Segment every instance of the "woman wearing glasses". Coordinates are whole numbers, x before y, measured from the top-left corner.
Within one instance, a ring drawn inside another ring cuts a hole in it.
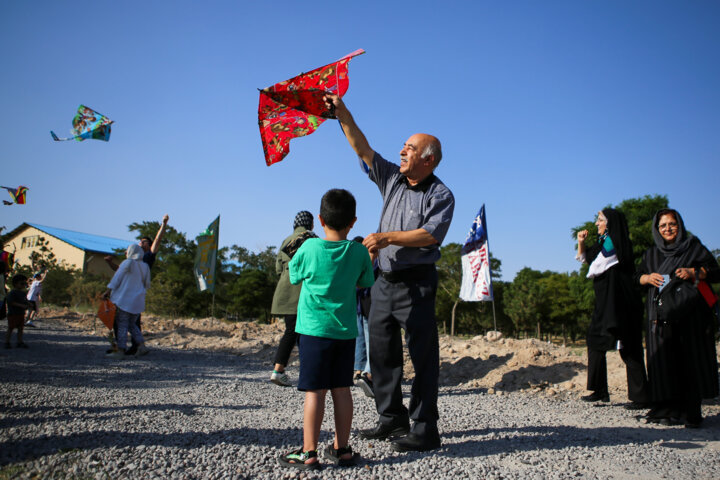
[[[715,321],[712,309],[716,300],[707,283],[720,282],[720,268],[717,261],[699,239],[686,231],[680,214],[671,208],[658,211],[653,220],[652,234],[655,244],[645,252],[636,280],[648,289],[646,302],[648,315],[647,350],[648,376],[653,407],[645,418],[646,422],[667,425],[685,424],[687,428],[698,428],[702,422],[701,405],[702,398],[713,398],[718,395],[718,371],[715,347]]]

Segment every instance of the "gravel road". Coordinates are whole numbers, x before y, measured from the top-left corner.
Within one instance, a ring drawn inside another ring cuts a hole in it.
[[[160,479],[329,478],[389,479],[420,478],[562,479],[566,478],[631,479],[657,478],[720,479],[720,411],[716,405],[704,406],[706,418],[701,430],[643,425],[619,404],[594,407],[573,399],[551,398],[524,392],[488,394],[486,390],[454,387],[441,388],[439,403],[443,446],[432,453],[393,453],[386,442],[365,442],[353,434],[352,445],[363,457],[359,467],[344,469],[328,466],[316,473],[300,473],[277,466],[277,455],[301,444],[303,394],[292,388],[281,388],[268,382],[268,367],[252,356],[154,347],[146,357],[117,360],[104,357],[107,343],[100,338],[78,333],[60,322],[45,321],[26,333],[30,349],[0,350],[0,478]],[[355,407],[354,428],[370,426],[375,420],[374,403],[353,388]],[[324,444],[331,440],[332,410],[329,403],[321,439]],[[296,378],[297,366],[288,370]]]

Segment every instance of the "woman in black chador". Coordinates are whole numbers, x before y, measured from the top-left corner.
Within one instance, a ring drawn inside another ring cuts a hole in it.
[[[686,232],[682,218],[676,210],[665,209],[658,211],[653,220],[653,237],[655,244],[645,252],[641,266],[636,276],[637,283],[648,288],[647,299],[648,326],[647,339],[647,356],[650,391],[653,407],[647,415],[646,421],[668,425],[684,423],[689,428],[699,427],[702,421],[701,402],[703,398],[715,398],[718,394],[718,370],[714,338],[715,321],[711,306],[716,301],[707,282],[720,282],[720,268],[717,261],[699,239]]]
[[[626,408],[635,409],[644,408],[648,401],[647,380],[643,358],[642,335],[642,302],[633,282],[634,266],[632,248],[625,216],[619,211],[609,208],[598,212],[597,224],[599,237],[597,244],[586,248],[584,244],[588,234],[587,230],[578,232],[578,259],[589,264],[588,278],[592,278],[595,295],[595,305],[587,336],[588,358],[588,388],[592,393],[581,398],[587,402],[609,401],[607,374],[606,352],[617,348],[626,365],[628,396],[631,402]]]

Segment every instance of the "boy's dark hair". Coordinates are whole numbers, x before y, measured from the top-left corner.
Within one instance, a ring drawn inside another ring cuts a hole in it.
[[[331,189],[322,196],[320,211],[320,215],[328,227],[336,231],[340,231],[350,226],[356,216],[356,202],[354,197],[349,191],[342,189]]]
[[[14,288],[18,282],[27,282],[28,278],[25,275],[21,274],[17,274],[12,277],[11,282],[13,286]]]
[[[147,240],[148,242],[152,244],[153,242],[153,241],[150,237],[144,236],[140,238],[141,242],[143,240]]]

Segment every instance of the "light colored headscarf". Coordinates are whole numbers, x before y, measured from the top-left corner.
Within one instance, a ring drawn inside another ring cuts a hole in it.
[[[144,250],[138,244],[134,243],[128,246],[126,253],[126,258],[133,260],[142,260],[144,255]]]

